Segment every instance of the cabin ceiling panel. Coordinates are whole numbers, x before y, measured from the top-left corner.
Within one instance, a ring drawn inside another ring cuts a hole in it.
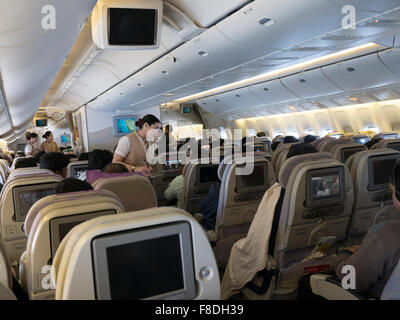
[[[383,52],[378,53],[378,55],[381,60],[387,68],[388,68],[393,72],[400,77],[400,49],[396,48],[398,49],[393,49],[387,50]]]
[[[26,121],[31,119],[35,113],[63,62],[78,34],[79,28],[86,19],[95,4],[95,0],[52,1],[57,13],[57,24],[55,30],[44,30],[41,25],[43,16],[40,9],[44,6],[49,4],[49,1],[2,1],[0,11],[1,30],[0,41],[2,45],[0,49],[0,71],[4,84],[4,90],[9,110],[14,126],[20,126]],[[51,50],[43,50],[43,48],[51,48]]]
[[[187,15],[193,21],[199,26],[203,27],[207,27],[219,20],[227,14],[232,11],[242,6],[248,2],[248,0],[217,0],[219,1],[211,0],[167,0],[165,1],[173,5],[179,9]]]

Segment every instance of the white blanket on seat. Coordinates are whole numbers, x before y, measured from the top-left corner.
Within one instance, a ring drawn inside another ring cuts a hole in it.
[[[222,280],[221,289],[221,299],[227,299],[253,279],[258,272],[266,268],[268,257],[268,248],[270,235],[274,216],[275,208],[278,202],[281,192],[282,187],[276,182],[265,193],[256,213],[246,237],[237,241],[232,248],[227,266]]]

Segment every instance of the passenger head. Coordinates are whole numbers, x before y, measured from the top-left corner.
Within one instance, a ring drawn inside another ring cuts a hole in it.
[[[69,157],[65,155],[62,153],[54,152],[50,152],[52,153],[47,153],[43,155],[40,159],[40,168],[43,169],[48,169],[61,176],[66,177],[67,171],[67,167],[69,163]]]
[[[90,184],[85,181],[73,178],[67,178],[57,184],[55,190],[56,194],[84,191],[93,190],[93,188]]]
[[[274,152],[277,148],[281,142],[277,141],[276,141],[272,143],[271,146],[271,150]]]
[[[45,139],[50,142],[52,142],[54,138],[52,132],[50,131],[46,131],[44,135],[43,134],[43,139]]]
[[[79,154],[81,155],[78,157],[78,161],[88,161],[88,157],[89,153],[86,152],[86,153]]]
[[[45,151],[41,151],[37,153],[34,157],[35,161],[38,163],[40,163],[40,159],[45,153]]]
[[[293,136],[285,136],[284,140],[283,141],[284,144],[289,143],[295,143],[299,142],[299,140]]]
[[[392,193],[392,198],[393,204],[396,210],[396,211],[400,213],[400,161],[397,161],[393,166],[392,173],[389,179],[389,187]]]
[[[147,115],[140,119],[136,122],[136,127],[140,128],[139,129],[140,135],[150,141],[153,141],[157,136],[161,134],[161,123],[159,119],[153,115],[151,114],[147,114]]]
[[[374,145],[381,141],[381,138],[375,138],[377,139],[373,139],[365,143],[365,146],[369,149],[371,149],[373,145]]]
[[[113,154],[110,151],[106,150],[101,150],[97,149],[90,152],[89,151],[88,160],[88,170],[100,170],[104,168],[107,165],[111,163],[113,158]]]
[[[266,137],[266,133],[262,131],[258,131],[260,132],[257,132],[257,137]]]
[[[100,171],[107,173],[124,173],[129,172],[125,165],[124,165],[120,163],[111,163],[107,165]]]
[[[313,135],[308,135],[306,136],[305,136],[303,141],[305,142],[303,143],[310,143],[318,139],[317,138],[317,137]]]
[[[311,153],[315,153],[318,152],[315,147],[308,143],[298,143],[300,144],[295,144],[291,146],[287,154],[287,159],[288,159],[294,156]]]
[[[22,158],[17,160],[15,165],[15,169],[23,168],[36,167],[37,167],[37,163],[35,159],[36,158],[29,157],[27,158]]]
[[[38,140],[38,135],[35,133],[29,133],[26,138],[27,138],[28,143],[33,144],[37,142]]]

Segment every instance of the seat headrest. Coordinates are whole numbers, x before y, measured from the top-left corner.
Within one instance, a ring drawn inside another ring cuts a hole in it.
[[[50,204],[55,203],[67,201],[68,202],[77,201],[81,201],[84,199],[95,197],[107,197],[119,202],[122,208],[123,206],[122,204],[116,195],[111,192],[107,190],[89,190],[87,191],[83,191],[66,193],[50,195],[39,200],[31,207],[26,217],[24,225],[25,234],[29,237],[34,221],[39,212],[45,207]]]
[[[286,160],[283,165],[279,173],[279,182],[282,186],[282,187],[286,189],[289,179],[290,175],[295,167],[299,164],[308,161],[314,161],[326,159],[334,159],[332,154],[331,154],[327,152],[320,152],[318,153],[313,153],[305,154],[297,156],[294,156]]]
[[[108,173],[97,170],[87,170],[86,173],[86,181],[90,184],[92,184],[97,180],[104,178],[111,178],[122,177],[127,176],[138,175],[142,176],[142,174],[137,172],[132,172],[112,173]]]
[[[355,142],[351,139],[334,139],[328,142],[323,146],[321,151],[331,151],[332,148],[337,145],[353,143]]]
[[[129,176],[125,176],[112,178],[103,178],[95,181],[93,185],[95,190],[105,189],[111,191],[118,197],[125,207],[126,211],[134,211],[157,207],[157,197],[153,187],[148,178],[138,175],[133,175]]]

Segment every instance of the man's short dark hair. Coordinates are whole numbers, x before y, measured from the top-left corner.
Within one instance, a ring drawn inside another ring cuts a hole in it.
[[[365,146],[369,149],[371,149],[373,145],[374,145],[381,141],[381,138],[375,138],[377,139],[373,139],[365,143]]]
[[[93,190],[93,188],[90,184],[85,181],[73,178],[67,178],[57,184],[55,189],[56,193],[56,194],[74,192]]]
[[[289,143],[295,143],[300,141],[295,137],[293,136],[285,136],[284,140],[283,141],[284,144]]]
[[[309,135],[305,136],[303,140],[305,144],[306,143],[310,143],[316,140],[317,140],[317,136],[312,135]]]
[[[274,151],[275,151],[281,142],[277,141],[276,141],[272,143],[271,146],[271,150]]]
[[[21,158],[17,159],[15,165],[15,169],[23,168],[36,167],[37,167],[37,163],[35,159],[33,157],[29,157],[27,158]]]
[[[97,149],[92,151],[91,151],[88,156],[88,170],[100,170],[104,168],[107,165],[111,163],[113,158],[113,154],[110,151],[106,150],[101,150]]]
[[[45,151],[41,151],[37,153],[34,157],[35,161],[38,163],[40,163],[40,160],[42,156],[46,153]]]
[[[88,157],[89,153],[85,152],[85,153],[80,154],[78,158],[78,161],[88,161]]]
[[[124,173],[129,172],[126,166],[120,163],[112,163],[107,165],[100,171],[104,172],[109,173]]]
[[[316,148],[310,144],[308,143],[298,143],[300,144],[295,144],[291,146],[287,154],[287,159],[288,159],[294,156],[311,153],[315,153],[318,152]]]
[[[61,172],[64,168],[68,166],[69,162],[69,157],[63,154],[64,153],[54,152],[50,152],[52,153],[47,153],[43,155],[40,159],[40,168],[43,169],[47,169],[53,171],[54,173]]]

